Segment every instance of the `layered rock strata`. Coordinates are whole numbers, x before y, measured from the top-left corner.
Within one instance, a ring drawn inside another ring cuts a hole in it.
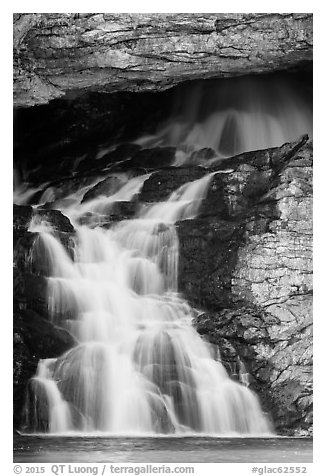
[[[14,14],[14,103],[16,107],[27,107],[48,102],[55,98],[76,96],[90,90],[103,92],[130,91],[159,91],[189,80],[227,77],[270,72],[299,67],[312,60],[312,14],[303,13],[283,14],[265,13],[261,14],[197,14],[127,14],[89,13],[81,14],[67,13],[21,14]]]

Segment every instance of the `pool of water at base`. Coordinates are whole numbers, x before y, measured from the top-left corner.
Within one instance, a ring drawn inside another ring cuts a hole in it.
[[[312,438],[290,438],[286,437],[270,438],[260,438],[174,437],[90,437],[30,435],[14,435],[14,462],[36,463],[41,462],[48,463],[69,462],[76,463],[80,462],[97,463],[105,462],[118,463],[176,463],[180,462],[193,463],[248,463],[252,462],[279,463],[312,462]]]

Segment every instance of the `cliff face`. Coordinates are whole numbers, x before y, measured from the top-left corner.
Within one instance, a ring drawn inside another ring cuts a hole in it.
[[[158,91],[188,80],[226,77],[271,72],[292,68],[312,60],[312,14],[117,14],[14,14],[14,104],[18,107],[26,107],[45,103],[67,94],[78,95],[90,90],[110,92],[123,91]]]
[[[221,359],[231,375],[247,373],[250,385],[258,394],[265,410],[272,415],[277,431],[283,434],[310,434],[312,422],[312,229],[312,143],[305,138],[278,148],[247,153],[219,162],[209,170],[215,173],[206,198],[202,203],[198,219],[179,221],[177,227],[180,244],[180,259],[179,288],[192,305],[201,311],[194,323],[199,333],[219,349]],[[14,248],[15,290],[14,347],[15,422],[19,425],[27,379],[34,373],[39,358],[55,357],[73,345],[74,339],[68,332],[50,322],[46,302],[46,265],[41,255],[29,265],[36,234],[27,230],[33,212],[31,207],[15,206],[14,211]],[[202,177],[208,171],[199,166],[190,166],[178,168],[166,166],[155,170],[136,199],[128,203],[121,202],[112,212],[104,226],[109,227],[117,220],[132,217],[139,204],[165,199],[170,192],[186,182]],[[56,208],[56,199],[34,213],[45,214],[54,225],[61,240],[69,251],[69,238],[75,232],[70,223]],[[73,179],[47,184],[58,198],[77,184],[84,184],[88,177],[76,175]],[[150,149],[141,157],[138,150],[133,150],[129,165],[135,173],[155,151]],[[105,180],[86,193],[94,197],[111,185]],[[168,163],[171,158],[171,149],[160,151]],[[116,159],[126,149],[127,145],[112,152]]]
[[[236,365],[236,354],[240,355],[253,379],[251,383],[257,390],[265,404],[272,411],[278,431],[310,431],[312,420],[312,144],[304,140],[297,144],[286,145],[279,149],[247,154],[224,162],[223,167],[230,169],[213,183],[210,197],[218,192],[219,201],[215,200],[209,208],[209,215],[196,220],[179,223],[179,231],[181,246],[180,271],[180,282],[186,296],[193,304],[211,311],[200,315],[196,323],[198,331],[220,346],[223,360]],[[214,209],[213,203],[224,203],[222,207]]]

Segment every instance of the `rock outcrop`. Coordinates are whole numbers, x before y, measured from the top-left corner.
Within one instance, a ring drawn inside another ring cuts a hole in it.
[[[27,107],[48,102],[59,97],[73,97],[90,90],[106,92],[127,91],[159,91],[188,80],[226,77],[271,72],[297,67],[312,59],[312,14],[303,13],[283,14],[266,13],[246,14],[197,14],[107,14],[42,13],[28,14],[16,13],[14,17],[14,104],[18,107]]]
[[[218,171],[229,168],[230,172],[218,176],[218,186],[213,182],[206,201],[210,201],[214,188],[222,190],[220,201],[211,202],[210,215],[205,215],[205,202],[202,208],[203,216],[197,219],[180,222],[178,229],[180,244],[180,287],[189,301],[199,308],[209,310],[209,315],[201,313],[196,322],[198,331],[212,342],[220,346],[223,360],[228,363],[234,363],[236,354],[240,357],[253,379],[251,383],[257,390],[267,408],[273,415],[278,431],[293,434],[306,434],[311,431],[312,417],[312,143],[303,138],[299,143],[285,145],[281,148],[245,154],[223,162]],[[213,204],[219,204],[214,215]],[[230,343],[234,350],[230,353]]]
[[[66,330],[56,325],[50,320],[47,305],[47,284],[46,279],[47,271],[41,255],[38,259],[33,259],[34,244],[38,238],[38,233],[28,231],[29,225],[34,214],[32,208],[27,206],[14,206],[14,250],[13,254],[14,262],[14,302],[13,333],[14,351],[13,360],[14,408],[14,423],[16,427],[20,425],[28,380],[34,375],[40,359],[45,358],[57,357],[76,344],[75,338]],[[56,210],[38,210],[37,214],[49,221],[55,228],[63,243],[68,247],[69,239],[74,230],[68,219]]]

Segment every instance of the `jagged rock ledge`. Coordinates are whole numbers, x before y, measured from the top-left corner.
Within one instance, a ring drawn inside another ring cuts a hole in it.
[[[169,14],[43,13],[27,14],[14,14],[14,103],[16,107],[27,107],[47,103],[53,99],[64,96],[68,98],[90,91],[112,92],[121,91],[159,91],[189,80],[227,77],[270,72],[300,67],[304,64],[312,61],[312,14],[302,13],[287,13],[213,14],[185,13]]]

